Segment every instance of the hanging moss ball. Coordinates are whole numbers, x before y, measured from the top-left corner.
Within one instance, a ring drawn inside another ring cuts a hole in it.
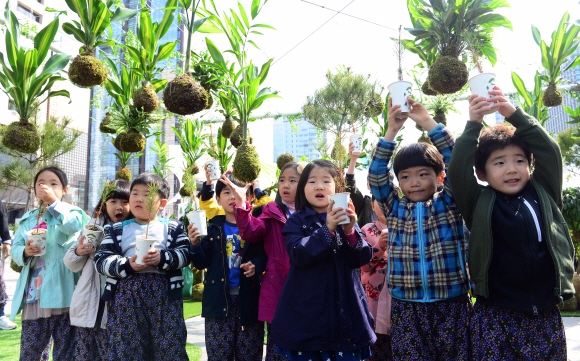
[[[106,115],[101,122],[99,126],[99,128],[102,133],[115,134],[117,130],[118,129],[116,129],[110,125],[110,113],[108,112],[107,111]]]
[[[188,188],[184,186],[180,188],[179,193],[182,197],[191,197],[192,194],[190,190],[186,189]]]
[[[233,130],[230,136],[230,143],[236,148],[237,148],[242,144],[243,138],[243,126],[240,124]],[[247,131],[248,143],[250,144],[254,141],[252,141],[249,129]]]
[[[418,142],[429,143],[427,144],[432,144],[432,143],[426,132],[423,132],[421,136],[419,137]]]
[[[188,167],[187,167],[186,171],[192,175],[195,175],[199,173],[200,169],[197,164],[193,163],[193,164]]]
[[[196,113],[206,108],[208,103],[208,94],[199,83],[197,83],[189,73],[185,74],[175,78],[169,82],[163,93],[163,98],[166,108],[171,112],[181,115],[188,115]]]
[[[447,123],[446,114],[441,110],[437,110],[435,113],[434,117],[433,117],[436,122],[445,126],[447,125]]]
[[[292,154],[288,153],[284,153],[279,155],[276,162],[277,164],[278,169],[282,170],[282,169],[287,163],[295,161],[294,160],[294,158]]]
[[[382,99],[380,94],[376,93],[374,93],[372,98],[368,103],[366,109],[365,107],[364,115],[369,118],[374,117],[376,117],[382,114],[384,106],[384,103]]]
[[[207,91],[208,100],[207,105],[204,109],[211,109],[214,103],[213,96],[212,98],[211,92]]]
[[[113,142],[114,147],[118,150],[121,151],[125,151],[123,150],[123,146],[122,144],[125,137],[127,133],[126,131],[122,131],[122,132],[118,134],[115,138]]]
[[[10,149],[12,149],[22,153],[34,153],[39,149],[41,140],[35,125],[31,123],[22,121],[18,121],[9,124],[4,130],[2,140],[3,145]]]
[[[438,94],[438,93],[430,88],[429,85],[428,81],[427,80],[422,84],[421,88],[422,92],[426,95],[434,96]]]
[[[142,111],[149,113],[155,111],[159,106],[159,101],[153,85],[149,84],[136,90],[133,94],[133,103],[134,107]]]
[[[115,179],[121,180],[125,180],[129,182],[130,182],[132,178],[132,174],[130,170],[128,168],[124,167],[124,168],[119,169],[115,176]]]
[[[228,138],[230,138],[231,134],[236,126],[236,123],[232,121],[233,120],[229,117],[226,117],[226,119],[222,125],[222,129],[221,133],[223,137]]]
[[[87,88],[95,86],[101,86],[106,82],[108,75],[107,67],[98,59],[95,56],[92,52],[89,51],[75,57],[70,64],[68,73],[70,81],[74,84],[78,86]]]
[[[429,88],[438,93],[443,94],[452,94],[462,89],[462,87],[468,82],[468,71],[466,65],[462,61],[457,58],[446,56],[440,56],[433,64],[429,70],[428,77],[428,84]]]
[[[543,104],[548,107],[552,107],[557,106],[562,104],[563,100],[562,94],[561,93],[557,88],[555,84],[551,83],[550,83],[547,88],[544,92],[542,98]]]
[[[122,140],[121,144],[123,151],[128,152],[133,152],[133,153],[142,151],[145,149],[145,145],[146,141],[144,135],[134,129],[129,129],[125,136]]]
[[[258,153],[253,146],[244,142],[238,148],[233,163],[232,171],[235,178],[245,183],[250,183],[257,179],[261,170],[261,165]]]

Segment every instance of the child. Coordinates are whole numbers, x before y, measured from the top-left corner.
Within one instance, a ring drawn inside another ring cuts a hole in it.
[[[183,280],[180,269],[188,265],[189,241],[180,222],[169,219],[161,219],[157,217],[157,212],[165,207],[169,193],[169,187],[166,181],[153,173],[142,173],[133,180],[130,187],[129,206],[134,219],[116,223],[111,226],[95,256],[95,267],[99,273],[119,280],[107,281],[102,299],[108,302],[107,328],[109,335],[109,345],[112,358],[122,360],[188,360],[185,348],[187,334],[183,315],[182,294]],[[157,239],[154,245],[142,259],[143,265],[136,263],[137,257],[135,250],[137,237],[145,235],[148,230],[148,237]],[[146,206],[151,185],[158,185],[158,190],[154,204],[154,211],[150,212]]]
[[[558,145],[536,120],[513,106],[497,86],[489,92],[492,98],[470,96],[470,118],[452,156],[449,176],[460,208],[470,231],[469,270],[475,286],[474,294],[477,298],[469,326],[474,360],[566,360],[566,342],[561,315],[556,305],[574,295],[572,280],[574,250],[562,212],[562,158]],[[498,125],[482,130],[483,111],[495,108],[514,126]],[[474,165],[477,177],[489,185],[479,186],[473,172]],[[534,172],[529,172],[534,163]]]
[[[385,218],[381,211],[377,202],[373,196],[372,201],[372,206],[378,220],[372,223],[367,224],[360,229],[365,239],[371,246],[373,251],[372,260],[361,268],[361,280],[366,291],[367,300],[371,313],[375,320],[375,332],[378,340],[371,346],[372,357],[368,360],[372,361],[391,360],[392,358],[390,331],[391,296],[385,283],[385,274],[387,270],[387,255],[386,250],[388,237],[388,233]]]
[[[263,278],[260,295],[258,320],[267,322],[268,330],[270,328],[290,266],[289,258],[285,248],[285,243],[281,232],[288,218],[295,210],[296,187],[300,176],[298,169],[303,170],[297,162],[290,162],[282,167],[278,181],[278,191],[275,201],[264,205],[260,216],[256,218],[250,213],[256,208],[245,207],[246,203],[242,201],[246,189],[225,182],[234,192],[237,206],[235,210],[236,223],[239,229],[241,238],[252,243],[263,241],[268,260],[266,264],[266,271]],[[283,360],[282,356],[278,354],[275,350],[270,333],[268,334],[266,361]]]
[[[408,102],[412,108],[408,116],[427,131],[434,146],[424,143],[413,143],[400,149],[394,159],[393,169],[399,183],[399,188],[394,185],[388,164],[396,146],[395,138],[407,118],[396,118],[400,105],[392,106],[392,97],[388,106],[388,129],[383,139],[379,140],[369,171],[369,181],[372,192],[386,218],[389,235],[387,250],[388,260],[387,284],[392,297],[392,344],[393,358],[403,360],[468,360],[468,323],[471,305],[468,295],[469,285],[464,259],[467,245],[464,239],[462,220],[444,171],[449,160],[454,143],[450,133],[441,125],[437,124],[422,105],[407,96]],[[439,183],[445,184],[442,189],[438,190]]]
[[[73,293],[70,309],[70,315],[71,325],[76,327],[73,345],[73,356],[75,360],[107,360],[111,358],[108,354],[110,348],[108,344],[108,335],[106,331],[106,309],[105,302],[100,300],[105,286],[105,277],[96,272],[94,265],[95,246],[85,243],[83,235],[79,241],[70,247],[63,260],[67,268],[74,272],[82,272]],[[111,224],[124,221],[132,216],[129,205],[130,183],[124,180],[114,180],[114,190],[107,199],[97,221],[98,224],[104,225],[104,232],[107,233]],[[101,207],[101,199],[95,208],[95,214]]]
[[[30,211],[23,215],[14,237],[14,243],[11,252],[14,261],[23,268],[19,277],[12,305],[11,317],[12,321],[22,309],[22,330],[20,360],[39,360],[52,335],[54,341],[53,356],[54,360],[72,360],[72,349],[73,329],[70,325],[69,307],[77,278],[75,274],[66,268],[63,262],[63,258],[70,245],[77,239],[79,233],[90,218],[82,210],[62,201],[68,190],[68,181],[66,175],[61,169],[52,166],[41,169],[34,177],[35,196],[47,206]],[[34,256],[41,253],[41,247],[34,245],[25,233],[36,227],[46,228],[46,254],[42,256]],[[39,212],[46,210],[41,216],[39,225]]]
[[[226,173],[216,185],[216,201],[223,208],[225,215],[218,215],[212,218],[205,237],[200,242],[199,231],[194,227],[189,226],[189,236],[192,242],[191,255],[193,265],[199,269],[207,268],[202,299],[202,315],[205,319],[205,341],[209,361],[236,360],[261,360],[263,352],[264,326],[257,318],[258,303],[261,275],[266,263],[263,243],[255,244],[245,242],[240,237],[234,213],[236,199],[232,188],[234,184],[240,188],[244,185],[233,178],[231,173]]]
[[[354,145],[351,141],[349,144],[349,150],[350,160],[345,177],[346,187],[346,191],[350,193],[350,197],[355,207],[355,211],[357,215],[357,223],[365,225],[376,220],[376,217],[374,213],[370,196],[362,194],[360,190],[356,187],[355,174],[354,175],[356,162],[360,155],[353,154],[354,150]]]
[[[348,209],[338,207],[333,210],[328,196],[335,193],[335,180],[339,175],[333,163],[325,160],[315,160],[307,165],[301,173],[296,192],[296,212],[288,219],[282,232],[285,238],[286,247],[290,260],[290,268],[272,324],[272,337],[280,352],[289,360],[362,360],[370,357],[370,346],[376,339],[373,330],[373,320],[368,307],[357,270],[371,259],[372,249],[363,239],[355,218],[354,207],[350,201]],[[350,223],[344,225],[338,224],[348,218]]]

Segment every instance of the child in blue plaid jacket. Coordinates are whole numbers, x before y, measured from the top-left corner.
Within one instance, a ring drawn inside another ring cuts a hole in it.
[[[389,233],[387,283],[392,296],[392,346],[394,359],[449,360],[468,360],[468,322],[472,304],[468,296],[469,284],[465,264],[465,254],[468,245],[464,238],[462,217],[453,197],[445,172],[454,144],[452,136],[441,124],[437,124],[421,104],[408,97],[411,111],[402,117],[399,105],[393,106],[390,98],[388,108],[388,129],[383,139],[379,141],[369,171],[368,179],[372,192],[386,218]],[[394,158],[393,167],[399,186],[394,185],[389,163],[396,147],[395,138],[408,116],[427,131],[433,145],[425,143],[414,143],[401,148]]]

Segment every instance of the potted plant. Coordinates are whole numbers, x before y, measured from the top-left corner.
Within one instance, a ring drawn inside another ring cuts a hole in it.
[[[398,68],[397,70],[398,80],[390,84],[387,88],[392,99],[392,106],[400,105],[400,111],[397,115],[405,116],[410,110],[407,99],[412,93],[412,83],[403,80],[403,74],[402,61],[404,49],[401,38],[401,32],[402,26],[399,26],[399,35],[398,39],[392,39],[395,43],[395,55],[398,61]]]
[[[108,199],[113,193],[115,190],[115,186],[114,181],[104,181],[104,187],[101,193],[100,201],[100,205],[93,214],[94,221],[92,225],[85,225],[83,229],[83,236],[85,236],[85,243],[91,244],[95,249],[98,245],[98,243],[101,238],[103,234],[103,227],[96,224]]]
[[[195,175],[199,173],[199,167],[196,163],[197,161],[207,150],[204,146],[204,142],[208,135],[202,133],[206,121],[200,120],[196,120],[186,119],[180,127],[172,127],[176,137],[182,150],[183,155],[186,162],[186,166],[184,170],[184,177],[182,180],[184,184],[183,191],[179,190],[182,196],[191,196],[195,190],[191,187],[185,187],[186,183],[195,187]]]
[[[113,6],[114,0],[109,0],[105,1],[101,0],[65,0],[69,9],[78,16],[80,21],[67,22],[62,25],[62,29],[82,44],[78,55],[74,58],[70,64],[68,73],[70,81],[74,84],[81,87],[90,87],[103,85],[107,79],[108,73],[107,67],[95,56],[95,51],[98,46],[107,45],[112,45],[113,41],[104,37],[105,30],[114,22],[128,20],[137,14],[141,10],[134,10],[118,7],[114,13],[110,8]]]
[[[549,120],[548,109],[543,103],[543,93],[541,76],[537,70],[534,79],[534,87],[533,91],[528,91],[521,77],[516,73],[512,71],[511,78],[517,92],[517,100],[519,105],[525,112],[538,120],[542,126]]]
[[[129,56],[136,65],[132,70],[141,76],[143,80],[140,88],[134,91],[132,95],[133,105],[139,110],[148,113],[155,111],[159,106],[159,101],[157,97],[157,92],[162,91],[167,84],[167,80],[154,77],[163,70],[157,66],[158,62],[166,59],[172,54],[178,42],[178,40],[159,44],[160,41],[168,31],[174,19],[174,15],[178,0],[167,0],[162,18],[157,22],[153,22],[150,14],[148,10],[141,11],[136,32],[138,43],[136,47],[124,43],[124,48]],[[142,0],[143,7],[146,7],[146,1]]]
[[[136,237],[135,247],[136,261],[137,264],[144,265],[142,259],[154,245],[157,241],[157,238],[149,237],[148,234],[149,227],[152,216],[156,214],[158,210],[157,205],[159,201],[159,194],[158,196],[159,185],[154,183],[148,186],[148,194],[146,199],[145,206],[148,212],[148,218],[145,235],[140,235]]]
[[[219,112],[225,116],[225,120],[221,127],[222,131],[222,136],[227,139],[229,139],[233,131],[237,126],[233,119],[236,118],[237,120],[237,115],[235,105],[232,101],[233,97],[231,93],[232,91],[226,88],[219,89],[218,96],[219,102],[221,109],[218,109]]]
[[[158,175],[160,178],[164,179],[168,177],[170,173],[171,169],[169,163],[173,158],[169,157],[169,147],[167,143],[163,142],[162,143],[161,134],[159,133],[156,138],[152,147],[150,148],[157,157],[156,164],[153,165],[154,173]]]
[[[110,121],[109,126],[117,130],[118,133],[113,142],[114,146],[119,150],[125,152],[140,152],[144,150],[146,142],[146,138],[151,135],[151,126],[157,124],[161,117],[140,110],[134,106],[129,104],[118,107],[112,107],[109,111]]]
[[[428,80],[429,88],[441,94],[451,94],[457,92],[468,82],[468,71],[466,65],[459,58],[463,53],[466,47],[465,36],[471,33],[485,40],[486,46],[482,49],[482,53],[494,66],[496,57],[495,50],[491,44],[492,36],[494,27],[502,26],[511,29],[511,23],[506,17],[492,12],[498,8],[508,6],[507,2],[495,1],[480,1],[472,0],[459,2],[447,0],[425,2],[421,0],[407,0],[407,7],[413,27],[405,29],[415,36],[415,42],[419,47],[430,51],[437,47],[439,55],[429,69]]]
[[[428,71],[437,58],[437,47],[426,47],[426,43],[421,43],[421,46],[417,45],[414,40],[403,39],[402,43],[405,49],[417,55],[422,60],[415,67],[426,69]],[[430,88],[428,80],[427,79],[421,82],[418,82],[418,86],[421,90],[423,94],[431,96],[437,95],[438,93]],[[410,72],[418,73],[414,69]]]
[[[208,19],[204,17],[195,21],[195,17],[200,0],[178,0],[179,4],[182,7],[184,16],[180,16],[186,30],[186,34],[187,38],[185,55],[186,57],[183,66],[183,75],[178,76],[169,82],[163,93],[163,97],[165,105],[168,111],[181,115],[187,115],[196,113],[208,107],[209,93],[199,83],[195,81],[190,72],[191,44],[193,35],[198,28]]]
[[[62,96],[70,98],[70,93],[66,90],[50,91],[55,83],[66,79],[59,74],[69,62],[71,56],[62,54],[55,54],[46,59],[59,27],[59,15],[34,36],[34,49],[26,49],[19,44],[20,32],[18,20],[15,15],[10,9],[10,2],[6,4],[5,19],[5,53],[0,52],[0,63],[2,70],[0,74],[0,85],[2,89],[12,101],[20,119],[8,125],[3,133],[2,142],[4,146],[22,153],[34,153],[40,148],[40,138],[35,124],[29,121],[37,107],[51,97]]]
[[[135,153],[119,151],[121,152],[113,154],[118,159],[119,163],[119,169],[115,175],[115,179],[119,179],[124,180],[130,182],[132,178],[131,170],[127,167],[131,159],[140,157],[143,153]]]
[[[482,97],[490,98],[493,96],[488,92],[494,89],[496,82],[496,74],[494,73],[483,71],[482,56],[482,48],[486,45],[485,40],[480,38],[475,33],[469,33],[465,38],[468,49],[475,67],[479,73],[468,80],[468,85],[472,94]],[[482,113],[484,114],[490,114],[496,112],[495,108],[489,110]]]
[[[570,56],[574,55],[580,43],[578,36],[580,28],[577,24],[570,23],[570,16],[567,11],[563,16],[556,31],[552,33],[551,44],[548,46],[545,41],[541,39],[540,31],[536,27],[532,25],[532,32],[535,42],[540,46],[542,59],[542,65],[546,70],[548,74],[539,76],[543,82],[547,84],[547,88],[544,92],[542,98],[544,105],[548,107],[558,106],[562,104],[562,95],[557,88],[558,84],[565,80],[560,76],[562,71],[574,68],[580,64],[580,55],[576,54],[570,61],[568,65],[562,70],[562,67]]]
[[[44,200],[39,200],[38,202],[37,225],[30,230],[26,232],[28,239],[33,240],[32,245],[37,246],[41,248],[41,252],[33,256],[42,256],[46,254],[47,241],[46,238],[47,228],[45,223],[41,221],[42,217],[46,210],[46,206]]]
[[[233,176],[243,182],[249,183],[256,179],[260,173],[261,167],[259,156],[254,147],[249,143],[248,124],[252,119],[250,114],[259,108],[265,100],[272,98],[279,98],[277,91],[273,91],[268,87],[260,88],[267,76],[273,59],[269,59],[260,67],[256,66],[248,56],[247,45],[257,46],[254,41],[249,37],[253,34],[261,34],[257,29],[262,28],[274,28],[265,24],[251,23],[247,12],[239,2],[238,11],[231,9],[231,16],[224,12],[220,16],[213,0],[209,0],[213,9],[209,9],[205,0],[202,9],[197,11],[209,18],[200,29],[201,32],[205,25],[210,30],[222,32],[227,35],[231,48],[227,52],[234,54],[236,60],[230,67],[217,47],[210,39],[206,38],[207,47],[213,61],[213,65],[223,76],[224,85],[229,91],[225,96],[234,106],[238,115],[243,140],[237,149],[233,164]],[[266,1],[253,0],[250,14],[252,22],[258,16]]]

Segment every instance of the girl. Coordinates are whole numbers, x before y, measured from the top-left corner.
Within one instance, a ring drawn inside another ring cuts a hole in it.
[[[373,250],[373,256],[371,262],[361,267],[361,280],[366,291],[367,299],[371,313],[375,319],[375,332],[378,340],[371,347],[372,357],[368,360],[391,360],[392,358],[390,335],[390,320],[391,298],[390,294],[385,283],[385,273],[387,270],[387,255],[386,251],[388,235],[386,220],[380,209],[376,200],[372,196],[372,208],[378,219],[377,221],[365,225],[361,230],[365,239],[371,246]]]
[[[252,243],[263,241],[267,258],[266,269],[262,282],[259,304],[258,319],[266,322],[269,331],[284,284],[290,268],[290,260],[286,251],[284,239],[281,232],[288,218],[295,210],[296,187],[300,176],[298,172],[298,163],[291,162],[283,165],[278,182],[278,191],[275,202],[269,203],[262,207],[262,214],[257,218],[252,215],[250,207],[245,207],[246,203],[244,201],[245,189],[236,186],[230,182],[226,184],[234,191],[236,202],[235,216],[241,238]],[[268,332],[267,351],[266,360],[283,360],[282,356],[277,353],[269,333]]]
[[[27,212],[22,218],[14,237],[14,243],[11,252],[14,261],[23,268],[17,283],[11,315],[12,321],[22,309],[22,330],[20,360],[39,360],[52,335],[54,341],[53,360],[73,360],[71,343],[73,330],[70,325],[69,308],[76,280],[75,274],[66,268],[63,262],[63,258],[70,245],[77,239],[79,233],[90,218],[82,210],[61,200],[68,191],[68,181],[65,173],[57,167],[52,166],[41,169],[34,178],[35,196],[47,206]],[[41,252],[41,248],[32,244],[32,240],[28,240],[26,232],[36,227],[47,229],[46,238],[46,255],[34,257]],[[41,223],[37,224],[41,212]]]
[[[111,358],[106,354],[109,348],[107,343],[106,320],[106,309],[105,302],[100,300],[105,284],[105,277],[98,274],[95,269],[94,264],[95,247],[90,244],[85,244],[83,235],[79,241],[70,247],[63,260],[68,269],[74,272],[82,271],[71,301],[70,312],[71,325],[76,326],[73,344],[73,355],[75,360],[107,360]],[[129,182],[122,180],[115,180],[113,184],[115,188],[105,203],[105,209],[100,213],[98,223],[105,225],[104,234],[108,232],[111,224],[133,218],[129,208]],[[102,201],[100,201],[94,209],[95,214],[101,207]]]
[[[335,193],[335,180],[339,175],[333,163],[325,160],[315,160],[306,166],[301,173],[296,192],[296,212],[288,219],[283,231],[291,267],[272,324],[272,336],[280,352],[290,360],[361,360],[370,357],[370,346],[376,339],[372,328],[373,320],[368,307],[357,269],[371,260],[372,249],[364,240],[355,220],[354,206],[351,201],[347,210],[339,207],[333,210],[327,196]],[[346,217],[350,220],[349,224],[338,226]]]

